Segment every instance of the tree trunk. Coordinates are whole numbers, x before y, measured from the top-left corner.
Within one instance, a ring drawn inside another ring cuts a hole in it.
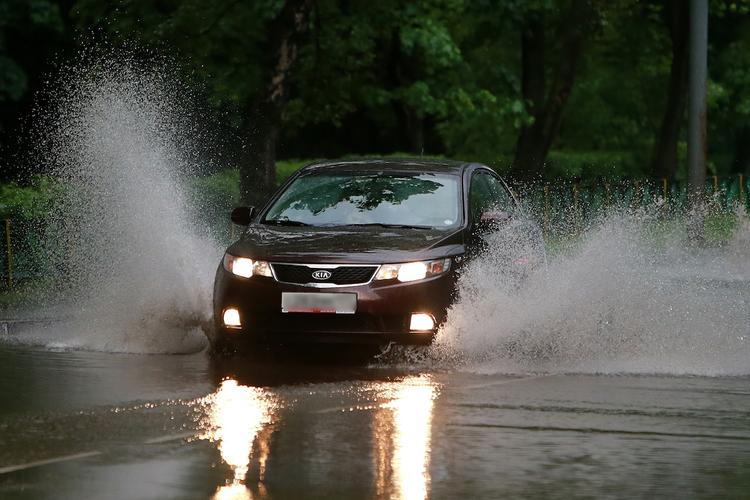
[[[248,112],[246,153],[241,160],[240,169],[240,192],[243,205],[262,205],[276,187],[276,147],[281,127],[282,113],[288,101],[291,75],[299,54],[300,39],[307,29],[308,19],[314,0],[287,0],[278,15],[271,23],[267,31],[269,35],[269,43],[267,53],[272,54],[271,67],[264,92],[250,105]]]
[[[667,6],[668,26],[672,43],[672,57],[666,108],[657,140],[654,146],[651,164],[652,175],[657,178],[673,178],[677,167],[677,149],[680,127],[684,117],[687,92],[687,76],[689,55],[688,46],[688,9],[684,0],[671,0]]]
[[[533,119],[533,123],[522,128],[518,139],[514,164],[514,171],[516,175],[529,170],[532,166],[540,161],[537,155],[537,146],[535,142],[538,132],[535,127],[542,117],[542,112],[544,105],[545,81],[545,64],[545,32],[543,19],[540,14],[529,17],[524,24],[521,35],[522,69],[522,94],[527,111]]]
[[[529,104],[534,120],[533,124],[522,129],[517,145],[513,174],[517,179],[525,181],[537,179],[544,173],[545,161],[552,143],[558,134],[564,109],[573,87],[577,70],[583,51],[584,33],[588,30],[593,11],[590,3],[586,0],[574,1],[569,18],[563,22],[564,28],[561,35],[562,43],[558,62],[548,94],[545,99],[544,69],[544,24],[540,20],[532,18],[525,26],[522,34],[523,86],[524,98]]]
[[[279,134],[281,123],[280,109],[269,103],[257,103],[250,115],[255,117],[256,126],[249,132],[249,145],[242,159],[240,174],[240,181],[242,201],[242,205],[261,207],[276,187],[276,146]]]

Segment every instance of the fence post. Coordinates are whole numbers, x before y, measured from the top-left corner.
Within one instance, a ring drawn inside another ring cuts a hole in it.
[[[665,176],[665,178],[662,178],[662,184],[663,198],[666,203],[668,199],[668,180]]]
[[[11,243],[12,243],[11,234],[11,224],[10,219],[5,219],[5,233],[6,245],[7,267],[7,286],[9,290],[13,290],[13,255]]]
[[[740,204],[742,204],[744,208],[746,205],[744,198],[744,178],[743,174],[738,174],[739,180],[739,186],[738,197]]]
[[[579,187],[578,183],[574,183],[572,188],[573,194],[574,210],[575,228],[576,232],[580,232],[582,214],[580,208],[580,204]]]
[[[544,231],[545,235],[549,235],[549,222],[550,224],[549,215],[550,206],[549,193],[549,185],[545,185],[544,188]]]
[[[612,203],[611,196],[611,188],[609,182],[605,182],[604,187],[605,185],[605,204],[607,208],[611,207]]]
[[[635,210],[641,208],[642,200],[642,194],[639,180],[634,180],[633,206]]]

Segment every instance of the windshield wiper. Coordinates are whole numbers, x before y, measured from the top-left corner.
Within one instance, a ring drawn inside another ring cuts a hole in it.
[[[262,222],[269,225],[288,226],[310,226],[310,224],[301,221],[286,219],[274,219],[268,220],[268,219]]]
[[[357,223],[355,224],[346,224],[346,226],[364,227],[373,226],[388,228],[394,228],[417,229],[433,229],[433,226],[414,225],[400,224],[378,223]]]

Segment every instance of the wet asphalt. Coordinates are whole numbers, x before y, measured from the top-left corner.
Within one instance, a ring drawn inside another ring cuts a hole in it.
[[[458,369],[440,370],[402,364],[395,366],[293,360],[213,359],[205,352],[186,355],[134,355],[62,350],[0,342],[0,497],[5,498],[447,498],[750,498],[750,378],[568,375],[484,375]]]

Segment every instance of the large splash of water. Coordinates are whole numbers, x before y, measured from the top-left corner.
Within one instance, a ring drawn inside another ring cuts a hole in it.
[[[49,226],[49,238],[56,276],[55,291],[69,298],[71,321],[52,325],[57,343],[67,346],[130,352],[177,352],[199,348],[205,341],[200,329],[210,323],[211,281],[221,250],[191,218],[189,203],[180,179],[194,170],[201,152],[194,124],[197,118],[188,112],[186,88],[172,75],[121,59],[110,59],[70,69],[54,89],[54,112],[44,126],[45,160],[54,165],[53,176],[65,186],[65,193],[57,202]]]
[[[464,369],[481,373],[516,372],[564,373],[568,372],[724,375],[750,374],[750,225],[743,215],[731,241],[725,248],[690,248],[680,234],[658,245],[647,235],[656,222],[647,214],[617,212],[604,218],[582,235],[576,248],[550,259],[549,269],[533,276],[520,290],[507,285],[486,270],[497,266],[496,261],[512,250],[500,248],[471,264],[461,276],[461,297],[455,305],[431,352],[431,357],[440,363],[448,360]]]
[[[210,322],[211,280],[221,249],[196,223],[180,179],[199,163],[201,139],[183,98],[188,92],[173,76],[117,59],[72,68],[53,95],[58,107],[44,129],[46,161],[55,164],[54,176],[69,188],[58,203],[50,224],[50,248],[57,273],[56,292],[70,298],[72,320],[50,326],[53,345],[131,352],[182,352],[201,347],[205,341],[200,329]],[[582,234],[575,249],[551,257],[548,270],[531,277],[521,289],[508,285],[496,271],[512,250],[498,241],[491,252],[465,269],[461,278],[460,297],[428,355],[431,364],[483,372],[570,372],[704,374],[750,374],[750,221],[742,214],[732,240],[722,249],[687,249],[680,236],[657,245],[644,236],[655,222],[649,214],[614,211]]]

